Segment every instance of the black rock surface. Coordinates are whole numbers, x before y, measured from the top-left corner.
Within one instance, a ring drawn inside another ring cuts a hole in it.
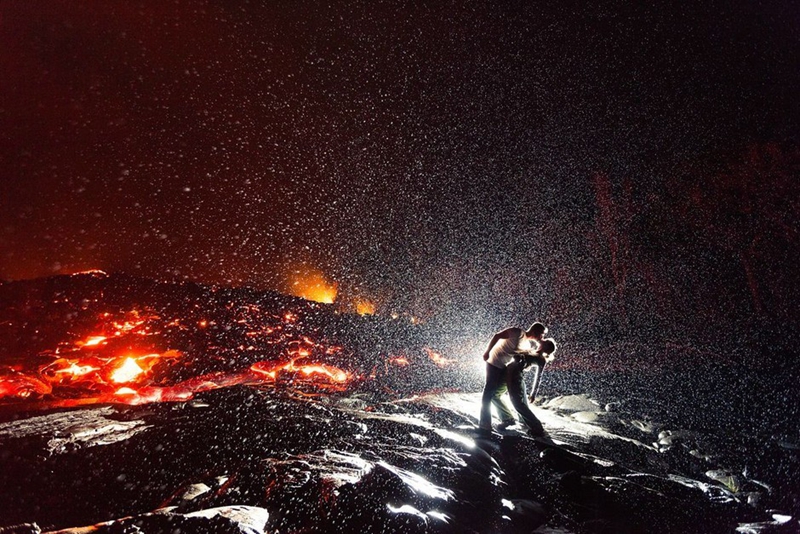
[[[472,361],[437,362],[431,355],[442,335],[402,321],[340,314],[335,308],[272,293],[184,284],[165,284],[128,277],[92,274],[0,285],[0,421],[0,533],[46,532],[161,533],[195,532],[248,533],[400,532],[581,534],[586,533],[791,533],[800,531],[800,438],[789,402],[725,404],[726,399],[758,399],[756,390],[729,390],[711,381],[725,376],[722,367],[689,370],[689,379],[672,374],[548,370],[536,412],[550,436],[535,441],[518,426],[483,438],[476,431],[482,376]],[[157,402],[114,396],[114,385],[100,372],[87,378],[63,380],[52,371],[84,358],[110,362],[134,348],[167,356],[129,386],[141,388],[181,388],[185,398]],[[350,374],[348,382],[333,384],[294,370],[256,379],[246,373],[255,364],[299,357],[305,362],[334,365]],[[108,337],[100,348],[88,348],[79,342],[98,332]],[[793,379],[776,375],[773,392],[786,390]],[[118,325],[130,319],[136,329]]]
[[[239,386],[201,393],[193,401],[135,406],[95,406],[32,414],[0,424],[0,479],[3,526],[36,523],[46,532],[95,524],[98,532],[292,532],[707,532],[794,532],[797,519],[773,518],[771,511],[780,498],[742,473],[725,473],[676,442],[657,444],[658,434],[628,425],[603,410],[597,412],[627,432],[613,432],[610,424],[580,422],[575,406],[589,401],[584,397],[559,398],[536,410],[551,435],[549,440],[533,440],[516,428],[486,438],[478,437],[471,422],[480,398],[474,393],[430,393],[394,400],[380,393],[341,394],[310,397],[277,389]],[[691,446],[702,447],[696,436]]]

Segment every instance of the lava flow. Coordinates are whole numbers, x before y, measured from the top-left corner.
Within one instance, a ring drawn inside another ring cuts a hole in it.
[[[0,364],[0,402],[38,401],[50,405],[65,406],[98,402],[137,404],[145,402],[189,399],[197,392],[239,384],[277,383],[314,389],[345,390],[357,376],[329,362],[342,356],[343,350],[335,345],[316,342],[300,332],[298,310],[285,310],[278,314],[267,312],[256,304],[227,302],[220,313],[219,307],[211,306],[209,318],[198,318],[199,311],[195,305],[187,315],[167,317],[149,308],[92,313],[86,310],[79,311],[80,323],[89,324],[85,332],[67,334],[51,348],[39,351],[33,356],[18,354],[13,357],[5,356]],[[47,304],[54,305],[69,303],[69,299],[56,299]],[[60,325],[68,332],[78,326],[74,324]],[[14,327],[14,320],[3,323]]]
[[[106,275],[74,276],[65,278],[66,287],[44,297],[34,291],[17,295],[18,303],[5,309],[0,320],[0,340],[8,348],[28,331],[35,331],[41,343],[18,343],[17,350],[6,348],[0,354],[0,403],[32,403],[48,406],[68,406],[96,403],[140,404],[148,402],[188,400],[198,392],[241,384],[329,392],[346,391],[365,379],[408,366],[412,363],[445,367],[455,362],[428,348],[419,351],[419,355],[362,354],[357,346],[346,349],[321,332],[326,328],[337,333],[342,327],[330,327],[331,323],[353,321],[324,305],[282,296],[266,303],[251,295],[233,295],[215,288],[205,289],[206,295],[186,296],[184,286],[169,287],[182,293],[167,302],[153,303],[135,295],[146,293],[139,288],[125,287],[127,306],[115,304],[108,287],[115,279]],[[39,309],[40,313],[28,318],[18,310]],[[85,282],[99,287],[82,288]]]

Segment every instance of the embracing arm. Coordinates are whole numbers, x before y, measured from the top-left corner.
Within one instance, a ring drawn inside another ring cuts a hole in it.
[[[533,380],[531,389],[529,397],[529,402],[532,403],[535,401],[537,391],[541,382],[542,375],[544,368],[546,364],[546,360],[542,357],[535,359],[532,366],[536,368],[536,373]]]
[[[492,338],[487,347],[483,355],[484,361],[487,361],[490,355],[490,352],[494,346],[499,340],[503,339],[507,339],[511,337],[520,329],[511,327],[495,334]]]

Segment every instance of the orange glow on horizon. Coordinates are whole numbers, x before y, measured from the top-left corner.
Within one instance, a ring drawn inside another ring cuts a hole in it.
[[[104,276],[108,276],[106,272],[102,270],[98,269],[86,269],[88,270],[83,270],[72,273],[71,274],[72,276],[77,275],[87,275]]]
[[[289,291],[292,295],[300,297],[310,301],[330,304],[334,303],[338,294],[338,285],[327,278],[319,271],[312,269],[302,269],[294,272],[290,277]]]

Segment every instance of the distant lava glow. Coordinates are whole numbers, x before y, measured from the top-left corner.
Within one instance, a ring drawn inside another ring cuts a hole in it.
[[[300,297],[310,301],[331,304],[335,302],[338,292],[338,287],[336,283],[330,281],[320,272],[316,270],[307,268],[295,270],[290,277],[289,291],[292,295]]]
[[[370,301],[361,299],[357,301],[355,305],[356,306],[356,310],[359,315],[374,315],[376,312],[376,304]]]
[[[426,347],[424,349],[431,361],[440,367],[446,367],[455,363],[456,363],[456,360],[446,358],[439,353],[431,349]]]

